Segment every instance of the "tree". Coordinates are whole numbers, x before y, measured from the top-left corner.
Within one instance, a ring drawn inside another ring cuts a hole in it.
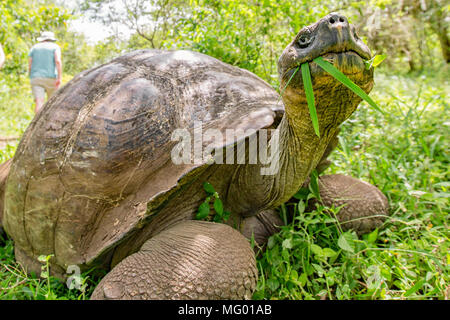
[[[352,17],[352,21],[365,37],[370,48],[375,52],[388,54],[387,64],[391,67],[404,68],[403,62],[407,63],[410,71],[420,70],[440,63],[435,53],[436,43],[435,34],[438,36],[444,58],[448,64],[448,33],[446,21],[448,17],[449,5],[445,5],[445,1],[437,0],[377,0],[361,1],[347,0],[342,8]]]
[[[346,0],[327,0],[321,1],[299,0],[189,0],[79,0],[84,2],[83,12],[89,13],[94,20],[100,21],[111,28],[118,30],[120,25],[125,25],[131,35],[125,42],[127,48],[190,49],[207,54],[226,62],[252,71],[275,86],[278,78],[276,64],[276,60],[287,43],[302,27],[311,23],[333,11],[339,11],[346,14],[375,53],[387,53],[389,57],[386,64],[403,70],[406,63],[410,70],[417,70],[436,64],[435,54],[436,42],[434,34],[438,35],[444,57],[448,61],[448,41],[446,20],[449,6],[444,6],[444,0],[370,0],[366,1]],[[422,8],[421,3],[426,3],[426,11]]]
[[[27,62],[27,55],[37,36],[44,30],[54,30],[65,29],[67,20],[72,17],[65,9],[47,1],[46,3],[42,3],[34,1],[18,0],[2,0],[0,3],[0,41],[3,45],[6,57],[6,61],[3,72],[8,73],[14,73],[18,75],[26,73]]]
[[[83,11],[91,14],[93,19],[109,25],[125,25],[139,37],[147,42],[147,46],[153,48],[184,49],[192,49],[218,58],[223,61],[252,71],[270,82],[275,83],[277,78],[276,59],[286,44],[284,39],[290,39],[303,26],[309,24],[332,9],[335,1],[322,1],[319,5],[306,0],[297,1],[291,0],[268,0],[262,1],[250,0],[246,2],[234,0],[193,0],[189,1],[171,0],[155,0],[151,1],[137,0],[84,0]],[[141,48],[146,46],[133,35],[129,43]]]
[[[412,15],[418,20],[428,23],[432,30],[437,36],[439,40],[443,57],[447,64],[450,62],[450,40],[448,34],[448,29],[450,18],[449,14],[450,10],[450,3],[440,0],[405,0],[401,2],[403,11]]]
[[[188,6],[188,2],[181,0],[84,0],[81,7],[81,11],[90,15],[93,20],[100,21],[116,31],[116,35],[120,33],[120,27],[124,26],[144,39],[148,42],[151,48],[161,48],[161,39],[164,39],[167,33],[178,25],[178,21],[182,16]]]

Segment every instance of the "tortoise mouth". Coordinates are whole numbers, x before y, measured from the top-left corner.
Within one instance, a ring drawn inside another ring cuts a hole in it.
[[[323,55],[322,54],[322,58],[326,61],[332,64],[336,67],[342,72],[347,75],[355,75],[363,72],[366,70],[365,59],[359,54],[352,50],[343,52],[330,52]]]
[[[347,75],[357,74],[365,69],[365,60],[370,59],[353,50],[346,51],[336,52],[331,51],[320,55],[323,59],[332,64],[336,67],[342,72]],[[314,61],[315,57],[304,61],[298,62],[293,66],[286,70],[285,75],[294,71],[298,68],[303,64],[306,63],[310,64],[310,68],[312,68],[312,65],[316,65]],[[285,76],[282,77],[285,78]]]
[[[320,55],[323,59],[331,64],[347,76],[351,78],[354,82],[364,84],[371,81],[373,74],[373,70],[367,70],[365,62],[366,60],[366,55],[363,56],[359,53],[353,50],[346,50],[348,51],[334,52],[328,52]],[[318,65],[314,61],[315,57],[296,64],[288,69],[281,78],[283,86],[287,83],[294,73],[298,74],[291,80],[302,83],[300,72],[297,71],[303,63],[308,63],[310,68],[311,78],[316,79],[322,77],[330,77],[330,75]]]

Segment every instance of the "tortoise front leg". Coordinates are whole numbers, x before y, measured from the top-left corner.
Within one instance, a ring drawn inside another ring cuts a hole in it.
[[[268,209],[262,211],[256,215],[249,217],[243,219],[240,225],[240,230],[243,235],[248,239],[253,239],[255,243],[254,251],[257,253],[261,250],[260,249],[264,250],[268,240],[270,236],[279,232],[281,226],[285,225],[278,213],[275,209]]]
[[[341,207],[336,217],[343,231],[353,230],[359,235],[371,232],[376,228],[380,227],[389,215],[389,204],[385,195],[376,187],[370,184],[352,177],[338,174],[331,175],[323,175],[319,177],[319,184],[320,202],[327,207]],[[280,227],[284,224],[275,209],[267,209],[254,216],[244,218],[240,223],[240,230],[247,239],[254,239],[255,243],[255,253],[264,248],[270,236],[280,231]],[[309,203],[307,210],[311,211],[315,209],[315,204],[319,201],[313,198]],[[307,187],[310,179],[308,179],[302,187]],[[292,221],[290,216],[288,223]]]
[[[201,221],[184,221],[162,232],[144,243],[140,250],[126,258],[113,268],[98,285],[90,299],[250,299],[255,288],[257,280],[257,272],[254,254],[247,240],[237,231],[227,225]]]
[[[337,219],[344,231],[351,229],[355,231],[359,235],[371,232],[376,228],[380,227],[389,215],[389,205],[387,197],[375,186],[355,178],[349,176],[337,174],[331,175],[323,175],[319,177],[319,190],[321,203],[327,207],[337,207],[342,206],[337,215]],[[312,200],[307,209],[313,209],[317,200]]]

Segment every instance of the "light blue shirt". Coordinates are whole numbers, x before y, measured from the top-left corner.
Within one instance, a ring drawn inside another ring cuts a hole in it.
[[[59,46],[53,42],[41,42],[34,45],[31,49],[28,56],[33,59],[32,60],[30,75],[30,79],[37,78],[57,78],[57,72],[55,60],[55,51],[59,58],[61,53]]]

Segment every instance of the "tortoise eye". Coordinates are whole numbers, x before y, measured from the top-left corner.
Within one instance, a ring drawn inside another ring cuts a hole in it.
[[[303,34],[299,37],[298,41],[298,45],[299,43],[300,48],[304,48],[308,47],[311,42],[312,38],[310,34]]]

